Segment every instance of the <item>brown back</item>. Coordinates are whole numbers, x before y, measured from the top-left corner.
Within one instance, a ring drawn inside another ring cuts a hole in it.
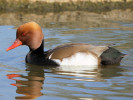
[[[48,56],[51,56],[50,59],[58,59],[62,60],[64,58],[70,57],[76,53],[78,52],[89,53],[90,53],[96,56],[97,57],[99,57],[102,53],[103,52],[109,48],[105,46],[94,46],[89,44],[77,43],[73,43],[71,44],[65,44],[58,46],[50,51]]]

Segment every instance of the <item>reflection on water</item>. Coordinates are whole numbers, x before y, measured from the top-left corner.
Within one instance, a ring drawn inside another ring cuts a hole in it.
[[[122,75],[119,73],[122,71],[124,71],[116,65],[112,66],[105,66],[104,68],[101,66],[99,66],[99,68],[92,69],[88,68],[92,66],[64,66],[58,67],[52,70],[53,73],[61,75],[73,76],[76,77],[72,79],[74,80],[87,81],[99,81],[105,78],[109,78],[118,76]]]
[[[59,67],[58,67],[52,70],[53,73],[56,74],[69,76],[73,76],[75,78],[68,78],[69,80],[73,80],[88,81],[95,81],[96,76],[97,76],[98,71],[95,67],[95,70],[94,68],[90,69],[91,66],[61,66]]]
[[[45,92],[45,91],[49,91],[47,95],[54,97],[55,96],[62,98],[67,97],[67,98],[76,99],[94,99],[89,97],[86,98],[86,96],[82,96],[84,93],[84,95],[89,93],[89,95],[94,95],[92,94],[99,95],[92,92],[92,90],[94,90],[103,91],[103,89],[101,88],[107,89],[105,88],[109,85],[105,83],[108,81],[105,79],[109,78],[108,79],[121,76],[122,75],[121,72],[123,72],[123,69],[117,66],[112,66],[104,68],[101,68],[90,70],[90,68],[86,67],[80,67],[78,70],[78,65],[76,70],[75,70],[74,66],[64,66],[64,68],[60,67],[57,67],[53,68],[31,65],[28,64],[26,67],[26,71],[29,73],[27,75],[15,74],[8,74],[7,77],[9,79],[14,80],[15,83],[11,83],[10,85],[15,86],[17,87],[16,92],[17,93],[22,95],[20,96],[21,95],[14,97],[17,99],[34,99],[41,96],[47,93],[43,93],[42,90]],[[45,84],[45,77],[49,78],[49,82],[48,80]],[[70,87],[74,87],[76,90],[69,89]],[[107,91],[110,93],[109,91],[113,91],[108,89],[104,91],[106,91]],[[99,84],[100,83],[99,87],[95,84]],[[44,73],[48,75],[46,77],[44,74]],[[93,82],[92,84],[86,82]],[[75,95],[79,95],[80,96],[75,96]],[[118,86],[114,86],[112,87],[116,87]],[[82,83],[83,81],[84,83],[84,84]]]
[[[44,70],[42,68],[38,67],[29,67],[27,68],[28,74],[27,76],[26,76],[18,74],[8,74],[7,77],[9,79],[15,80],[16,83],[13,83],[10,85],[18,87],[17,88],[16,93],[21,94],[23,95],[20,96],[16,96],[15,99],[20,99],[18,100],[23,99],[34,99],[40,96],[42,96],[42,95],[41,91],[43,87],[43,83],[45,78],[44,74]]]
[[[133,100],[133,88],[132,90],[133,84],[133,40],[133,12],[129,10],[121,11],[117,10],[111,12],[103,13],[99,14],[86,12],[68,12],[52,13],[48,13],[40,15],[35,14],[13,13],[1,13],[0,16],[0,52],[0,79],[1,77],[0,86],[0,98],[3,100],[26,99],[33,99],[42,100],[44,99],[49,100],[53,99],[64,100],[68,99],[71,100],[109,100]],[[87,66],[63,66],[54,68],[50,67],[42,67],[30,65],[25,65],[25,57],[29,49],[25,46],[19,47],[9,52],[5,51],[8,46],[13,42],[15,38],[16,26],[29,21],[35,21],[41,25],[44,34],[45,42],[45,50],[53,48],[58,45],[65,43],[88,43],[96,45],[110,45],[118,49],[122,52],[129,55],[122,60],[121,65],[109,66],[104,66],[93,69]]]
[[[127,91],[129,92],[129,94],[124,97],[123,95],[123,98],[133,97],[132,96],[130,93],[133,92],[131,89],[129,91],[127,90],[129,89],[127,88],[133,86],[129,83],[132,81],[133,81],[131,78],[126,79],[126,77],[123,77],[123,73],[126,73],[130,70],[124,70],[122,67],[118,66],[109,66],[111,67],[104,68],[100,68],[93,70],[87,70],[87,68],[83,67],[82,69],[81,67],[79,71],[72,71],[66,70],[68,67],[64,70],[60,68],[56,68],[52,70],[52,74],[53,73],[55,74],[51,76],[53,80],[58,80],[55,82],[53,81],[47,82],[48,86],[46,89],[48,89],[48,91],[54,91],[56,92],[51,95],[54,96],[58,96],[63,98],[64,96],[71,99],[89,99],[101,99],[103,100],[108,98],[114,98],[111,96],[118,97],[122,97],[120,96],[127,92]],[[124,88],[123,85],[129,86]],[[62,92],[63,90],[63,94]],[[120,92],[121,90],[121,94]],[[133,70],[132,71],[133,73]],[[53,85],[54,84],[56,85]],[[129,85],[126,85],[127,84]],[[57,89],[54,89],[55,88]]]

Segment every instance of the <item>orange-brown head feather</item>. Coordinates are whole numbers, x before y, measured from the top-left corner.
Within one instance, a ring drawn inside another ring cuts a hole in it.
[[[22,42],[22,45],[26,45],[29,46],[30,49],[34,49],[33,50],[38,48],[38,46],[39,48],[41,44],[43,39],[43,35],[41,27],[36,23],[34,22],[30,22],[26,23],[22,25],[17,29],[16,35],[16,39],[18,42],[18,40]]]

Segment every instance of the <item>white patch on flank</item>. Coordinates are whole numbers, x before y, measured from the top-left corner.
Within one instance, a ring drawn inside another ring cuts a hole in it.
[[[89,54],[78,52],[80,53],[77,53],[70,57],[62,59],[62,61],[58,59],[51,59],[53,60],[59,64],[60,65],[85,65],[94,66],[98,65],[98,60],[96,56],[90,53],[87,53]]]
[[[50,60],[53,53],[49,56],[49,58]]]

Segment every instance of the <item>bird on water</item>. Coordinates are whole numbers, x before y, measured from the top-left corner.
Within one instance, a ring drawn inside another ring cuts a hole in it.
[[[104,65],[119,64],[122,59],[125,55],[116,49],[112,47],[106,46],[96,46],[91,44],[81,43],[69,43],[60,45],[54,48],[47,51],[44,51],[44,36],[41,27],[35,22],[28,22],[18,27],[16,34],[16,39],[12,45],[8,48],[5,50],[8,51],[17,47],[21,45],[27,45],[29,48],[29,52],[26,56],[25,61],[28,63],[38,65],[47,65],[51,66],[68,65],[90,65],[88,66],[97,65]]]

